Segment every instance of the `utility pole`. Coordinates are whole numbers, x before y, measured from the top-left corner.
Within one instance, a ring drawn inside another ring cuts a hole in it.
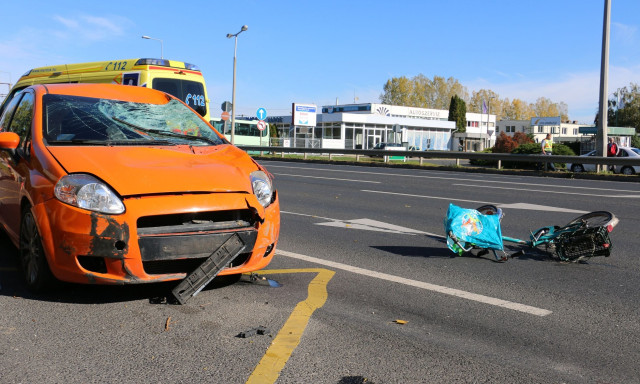
[[[596,152],[597,156],[606,156],[607,148],[607,131],[608,127],[607,123],[608,107],[608,73],[609,51],[610,8],[611,0],[605,0],[604,5],[604,9],[603,32],[601,66],[599,104],[599,114],[596,139]],[[606,165],[598,164],[597,171],[606,170]]]

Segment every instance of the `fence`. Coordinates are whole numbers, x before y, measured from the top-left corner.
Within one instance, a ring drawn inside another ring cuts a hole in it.
[[[283,158],[286,153],[293,154],[303,154],[305,158],[310,154],[327,155],[331,161],[333,156],[348,155],[355,155],[357,163],[363,157],[383,157],[385,162],[389,162],[389,156],[402,156],[419,159],[421,166],[424,159],[456,159],[456,165],[460,165],[460,160],[481,160],[497,162],[497,169],[502,168],[502,162],[546,163],[551,161],[555,163],[570,163],[612,165],[619,165],[640,166],[640,158],[601,157],[595,156],[555,156],[516,154],[443,151],[398,151],[376,150],[341,149],[293,147],[239,146],[242,150],[265,153],[280,153]]]

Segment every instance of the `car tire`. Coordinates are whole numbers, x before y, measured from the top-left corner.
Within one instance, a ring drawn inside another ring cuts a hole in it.
[[[29,290],[35,293],[41,292],[50,287],[55,282],[47,261],[42,244],[41,238],[38,231],[35,219],[29,207],[23,209],[21,225],[20,225],[19,248],[18,254],[20,266],[23,277]]]
[[[630,167],[626,166],[621,169],[620,173],[626,175],[631,175],[635,174],[633,167]]]
[[[579,173],[584,172],[584,167],[580,164],[573,164],[571,167],[571,171],[575,173]]]

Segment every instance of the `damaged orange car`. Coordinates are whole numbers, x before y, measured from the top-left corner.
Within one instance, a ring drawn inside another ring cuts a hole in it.
[[[271,262],[278,241],[280,220],[279,203],[271,175],[243,151],[232,145],[195,112],[175,97],[162,92],[141,87],[99,84],[57,84],[53,85],[35,85],[24,89],[3,104],[0,116],[0,224],[18,249],[21,269],[29,289],[39,292],[56,279],[69,282],[104,284],[135,284],[183,279],[230,237],[238,234],[246,246],[219,274],[238,274],[261,269]]]

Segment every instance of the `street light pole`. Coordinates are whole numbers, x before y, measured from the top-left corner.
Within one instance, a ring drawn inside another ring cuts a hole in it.
[[[605,0],[604,5],[603,30],[601,62],[600,85],[598,121],[597,128],[596,152],[597,156],[606,156],[607,148],[608,123],[607,119],[608,109],[608,73],[609,51],[610,10],[611,0]],[[598,164],[597,171],[606,170],[606,166]]]
[[[149,36],[143,35],[142,38],[145,39],[155,40],[160,42],[161,46],[161,59],[163,59],[163,41],[160,39],[154,38]]]
[[[241,29],[238,33],[234,34],[227,34],[226,37],[229,38],[235,37],[234,48],[233,73],[232,98],[232,112],[231,133],[231,144],[234,144],[235,134],[235,118],[236,104],[235,100],[236,84],[236,72],[237,50],[237,38],[239,34],[248,29],[248,25],[243,25]]]

